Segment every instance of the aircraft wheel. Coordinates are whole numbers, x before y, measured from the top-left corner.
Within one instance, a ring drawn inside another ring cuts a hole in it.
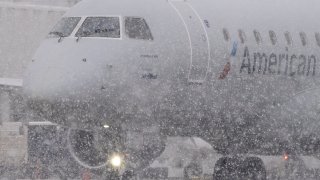
[[[243,167],[245,172],[246,178],[247,179],[262,180],[266,180],[266,169],[265,169],[263,161],[260,158],[256,157],[249,157],[244,160],[244,167]]]
[[[124,172],[122,176],[122,180],[131,180],[134,176],[134,172],[130,170],[128,170]]]
[[[197,178],[200,178],[203,172],[201,165],[197,163],[190,163],[189,165],[184,168],[184,178],[185,180],[189,180]]]
[[[243,160],[242,158],[234,157],[222,157],[217,161],[215,165],[213,179],[216,180],[227,180],[231,179],[235,180],[239,179],[258,180],[266,180],[266,170],[264,166],[263,162],[260,158],[256,157],[249,157]]]
[[[120,180],[121,179],[120,176],[119,172],[115,170],[107,170],[104,175],[106,180]]]
[[[223,180],[236,179],[240,179],[241,176],[240,173],[241,160],[237,158],[233,157],[221,157],[216,163],[214,168],[214,172],[213,179],[216,180]]]

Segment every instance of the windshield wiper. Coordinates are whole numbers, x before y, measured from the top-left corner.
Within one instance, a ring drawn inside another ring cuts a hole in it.
[[[61,39],[65,37],[65,36],[62,32],[54,31],[49,33],[50,34],[59,36],[58,42],[61,42],[63,40]]]

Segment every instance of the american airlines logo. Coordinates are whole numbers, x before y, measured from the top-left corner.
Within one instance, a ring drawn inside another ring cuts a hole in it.
[[[240,69],[240,74],[242,73],[253,74],[274,75],[298,76],[316,76],[316,67],[317,59],[315,55],[305,55],[301,54],[299,55],[293,54],[289,54],[286,48],[286,53],[282,54],[277,54],[273,53],[269,54],[259,52],[255,52],[251,55],[248,47],[245,47],[243,58]]]

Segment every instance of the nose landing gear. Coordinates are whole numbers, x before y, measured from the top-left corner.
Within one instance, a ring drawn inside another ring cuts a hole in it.
[[[219,159],[215,165],[213,179],[216,180],[227,180],[231,179],[236,180],[248,179],[253,180],[266,180],[266,170],[264,166],[263,162],[260,158],[256,157],[248,157],[244,159],[240,157],[223,157]]]

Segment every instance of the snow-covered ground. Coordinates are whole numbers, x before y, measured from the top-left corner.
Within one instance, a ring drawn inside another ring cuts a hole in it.
[[[186,167],[191,163],[198,163],[202,169],[202,178],[204,179],[212,177],[214,166],[216,162],[222,155],[217,154],[209,144],[199,138],[172,137],[168,139],[165,150],[161,156],[155,159],[155,160],[150,166],[151,169],[166,169],[168,172],[168,179],[183,179],[185,167]],[[264,162],[267,171],[268,179],[286,179],[290,178],[295,179],[317,179],[320,177],[312,178],[310,176],[320,167],[320,160],[309,156],[300,156],[290,162],[284,160],[282,156],[259,156]],[[11,162],[15,164],[20,164],[27,160],[27,129],[20,123],[3,123],[0,127],[0,142],[1,162]]]

